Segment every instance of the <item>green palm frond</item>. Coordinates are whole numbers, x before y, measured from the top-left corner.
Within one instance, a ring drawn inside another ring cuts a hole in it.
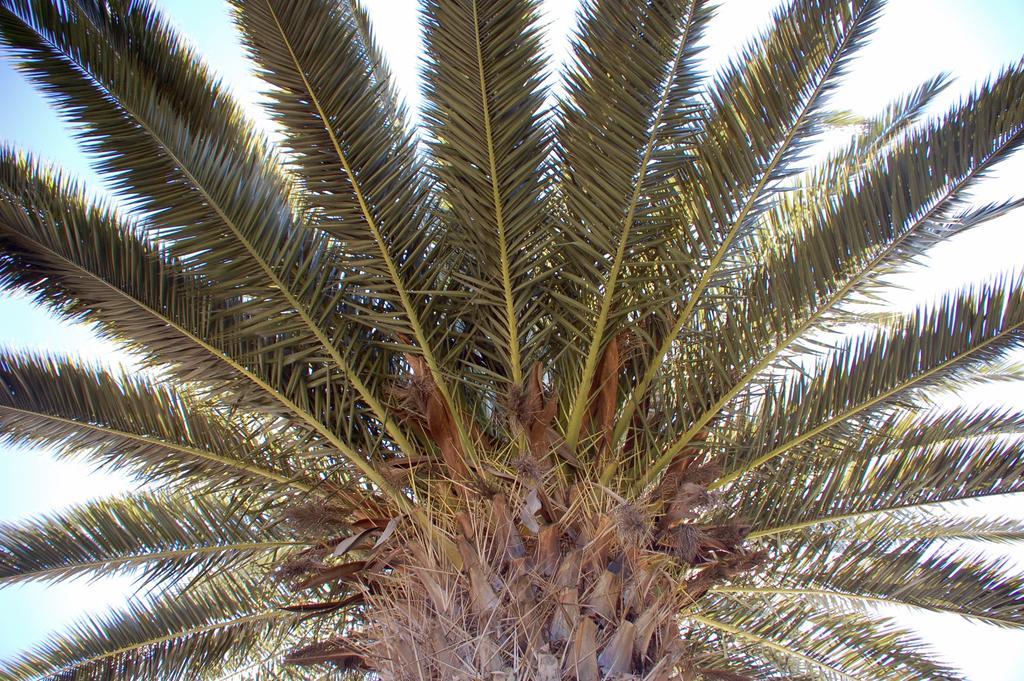
[[[1021,437],[1006,440],[968,440],[895,450],[886,445],[859,450],[855,444],[848,448],[827,451],[824,458],[796,456],[770,473],[762,473],[749,482],[749,493],[740,514],[756,520],[755,535],[781,532],[843,519],[944,502],[976,498],[1024,491],[1020,478],[1023,461]],[[806,498],[792,495],[793,486],[806,490]]]
[[[236,20],[252,56],[269,87],[270,114],[282,124],[285,146],[312,205],[319,209],[318,223],[341,238],[350,254],[378,253],[377,230],[385,245],[414,260],[416,237],[411,234],[421,226],[426,197],[423,183],[415,176],[419,165],[387,72],[368,31],[364,14],[356,2],[307,0],[296,5],[265,0],[239,0],[235,5]],[[386,269],[366,269],[371,263],[357,264],[368,285],[392,276]],[[408,331],[408,327],[399,326],[394,329]]]
[[[892,144],[890,152],[875,159],[852,186],[844,190],[829,204],[810,214],[810,223],[782,243],[781,255],[795,249],[798,260],[824,248],[826,240],[840,245],[841,258],[823,258],[817,263],[824,273],[835,273],[839,286],[822,290],[810,322],[818,325],[833,309],[841,309],[864,294],[872,281],[880,282],[895,269],[906,265],[934,243],[982,224],[1011,210],[1016,200],[969,208],[964,207],[972,189],[1000,162],[1011,156],[1024,142],[1024,109],[1019,102],[1024,91],[1024,76],[1019,68],[1010,68],[946,114],[941,120],[914,130]],[[871,226],[871,232],[862,227],[854,235],[837,229],[849,221]],[[865,211],[870,206],[888,205],[887,213],[872,214]],[[924,151],[942,149],[941,155]]]
[[[211,399],[216,395],[235,409],[252,409],[270,418],[247,420],[250,438],[304,440],[303,429],[332,434],[317,415],[325,415],[325,401],[289,377],[288,356],[279,346],[269,367],[264,348],[276,339],[253,336],[242,324],[226,323],[225,318],[233,314],[187,266],[141,234],[140,226],[85,196],[75,183],[67,181],[29,158],[5,149],[0,155],[0,284],[30,293],[60,315],[97,324],[103,336],[124,344],[136,355]],[[361,435],[353,426],[352,414],[343,411],[338,429],[358,441]],[[298,431],[282,437],[277,417],[288,419]],[[330,446],[320,449],[325,468],[332,466]],[[308,448],[319,449],[307,441],[302,445],[308,458]]]
[[[874,28],[883,6],[877,2],[814,0],[794,3],[776,11],[771,25],[717,75],[708,95],[709,105],[707,128],[699,146],[701,161],[688,169],[716,207],[697,219],[720,222],[705,248],[713,255],[708,271],[722,262],[729,247],[755,223],[756,216],[771,203],[764,201],[775,181],[793,174],[793,164],[825,121],[827,99]],[[771,83],[774,96],[768,100],[754,94],[768,87]],[[722,181],[714,182],[711,177],[722,175]],[[701,287],[693,294],[700,297]]]
[[[977,406],[961,406],[954,408],[913,409],[904,413],[898,413],[883,423],[885,428],[877,428],[877,435],[889,438],[893,447],[902,448],[915,447],[975,437],[990,437],[1022,434],[1024,430],[1024,414],[1012,405],[983,407]]]
[[[241,255],[261,232],[295,219],[286,184],[266,146],[250,129],[236,106],[148,3],[134,3],[131,13],[123,3],[106,3],[102,11],[84,12],[77,2],[59,5],[30,1],[5,3],[0,27],[20,66],[61,108],[61,113],[77,126],[80,139],[98,159],[100,170],[112,176],[114,188],[131,199],[133,207],[160,216],[163,237],[174,237],[178,253],[225,269],[218,278],[229,284],[232,269],[243,269]],[[231,198],[227,187],[245,183],[262,212],[242,204],[242,197]],[[226,163],[235,168],[233,177],[220,177]],[[162,93],[173,91],[186,99],[180,104]],[[265,245],[266,250],[280,248],[280,237]],[[125,40],[128,30],[132,37],[130,50]]]
[[[264,513],[245,513],[245,503],[209,493],[191,491],[187,492],[145,492],[93,502],[39,518],[0,525],[0,583],[14,583],[29,580],[62,580],[81,575],[106,575],[124,572],[135,573],[140,586],[176,583],[191,575],[205,578],[229,571],[246,562],[260,560],[269,561],[295,543]]]
[[[0,664],[0,677],[6,681],[25,681],[36,679],[124,680],[146,678],[204,678],[216,670],[228,656],[256,646],[259,641],[293,624],[296,616],[268,607],[263,591],[256,583],[219,581],[206,582],[203,587],[184,594],[171,593],[159,599],[134,599],[123,609],[79,622],[66,634],[36,648],[17,659]]]
[[[238,654],[231,653],[224,661],[223,668],[231,672],[215,671],[206,673],[201,679],[212,681],[309,681],[313,678],[317,681],[336,678],[325,674],[313,675],[306,669],[285,664],[280,659],[280,650],[287,645],[287,632],[283,635],[269,637],[259,649],[247,649]],[[346,681],[362,681],[358,675],[342,677]]]
[[[877,115],[862,119],[855,117],[850,120],[841,120],[832,125],[841,128],[853,127],[856,131],[852,138],[843,146],[802,174],[792,178],[793,187],[787,189],[775,206],[762,215],[770,229],[786,231],[788,225],[806,218],[806,213],[814,211],[814,203],[841,192],[844,184],[855,178],[872,163],[888,152],[923,120],[928,107],[947,89],[952,81],[944,74],[927,80],[910,92],[892,101]]]
[[[782,558],[764,576],[764,582],[750,586],[720,587],[723,592],[781,594],[870,604],[900,605],[956,614],[1004,627],[1024,628],[1024,580],[1007,559],[970,553],[966,550],[935,545],[934,536],[906,539],[873,531],[873,537],[858,538],[857,528],[839,523],[826,530],[819,528],[779,538],[779,542],[786,542]],[[987,528],[962,526],[950,535],[983,536]],[[1020,537],[1018,525],[1011,528],[1011,537]]]
[[[866,678],[903,681],[925,678],[936,679],[962,679],[954,670],[929,659],[924,645],[905,630],[895,626],[889,620],[856,613],[841,613],[780,597],[774,599],[753,595],[721,594],[699,612],[687,617],[696,624],[713,630],[724,639],[721,645],[727,649],[734,646],[748,655],[758,657],[795,676],[850,681]]]
[[[951,380],[959,372],[968,372],[1020,345],[1024,319],[1024,280],[998,281],[982,287],[953,294],[934,305],[924,307],[873,334],[847,341],[811,371],[812,378],[800,375],[781,384],[764,402],[764,420],[757,423],[753,439],[738,446],[739,458],[722,462],[728,471],[716,484],[723,485],[845,422],[885,406],[909,391],[926,388],[939,380]]]
[[[160,16],[145,3],[106,5],[101,23],[72,4],[57,7],[44,1],[5,5],[0,14],[0,33],[19,58],[19,66],[62,106],[63,114],[79,125],[79,137],[100,160],[100,170],[114,178],[114,186],[138,210],[161,217],[159,235],[174,253],[223,288],[220,296],[238,297],[238,286],[246,287],[245,316],[239,322],[249,331],[272,328],[274,341],[259,348],[262,362],[274,362],[284,384],[310,383],[310,377],[297,372],[288,355],[326,352],[330,359],[313,378],[334,399],[345,399],[348,381],[335,388],[331,380],[354,376],[321,321],[328,320],[335,297],[331,248],[326,236],[302,225],[287,179],[278,171],[279,163],[227,96],[212,82],[196,84],[194,76],[205,73]],[[320,417],[313,426],[325,440],[404,507],[404,496],[391,488],[372,463],[334,433]],[[164,96],[164,88],[176,86],[175,77],[195,96],[207,95],[184,112]],[[118,18],[125,10],[143,14],[145,31],[136,32],[131,51],[117,49],[125,40],[119,31],[138,24]],[[165,57],[169,65],[158,80],[147,65]],[[209,111],[210,120],[189,118],[195,110]],[[243,196],[236,191],[240,185],[249,188]]]
[[[628,418],[657,377],[669,378],[662,369],[663,361],[677,343],[691,335],[699,344],[704,294],[728,282],[739,245],[751,234],[761,214],[771,205],[776,184],[794,173],[792,166],[820,130],[824,103],[853,56],[870,33],[882,6],[870,0],[863,2],[798,2],[776,13],[772,26],[719,75],[709,93],[705,124],[695,154],[698,161],[680,168],[682,190],[690,194],[688,217],[694,224],[700,263],[694,270],[698,276],[686,288],[686,301],[669,321],[670,329],[660,341],[624,412]],[[703,362],[702,380],[690,382],[676,375],[671,378],[688,384],[682,407],[688,412],[705,413],[731,370],[724,362]],[[619,422],[617,437],[624,433],[628,419]],[[759,97],[757,93],[771,90],[772,98]],[[778,72],[779,64],[789,65],[789,71]]]
[[[0,432],[7,443],[57,446],[62,454],[82,453],[99,466],[126,471],[148,481],[198,478],[305,491],[311,490],[316,483],[291,466],[281,446],[252,437],[234,423],[212,411],[187,392],[181,392],[144,375],[108,371],[69,360],[4,353],[0,358]]]
[[[340,241],[345,257],[353,262],[344,270],[351,289],[365,292],[366,302],[354,306],[350,314],[385,334],[383,341],[395,351],[409,348],[421,355],[449,411],[457,413],[455,395],[436,351],[441,339],[431,337],[431,292],[438,286],[446,249],[433,236],[435,229],[429,209],[433,201],[419,171],[421,166],[412,140],[396,110],[389,83],[377,80],[383,75],[353,7],[355,3],[314,0],[285,3],[275,0],[247,0],[235,3],[239,26],[265,80],[272,86],[271,114],[282,123],[286,136],[285,147],[295,158],[311,201],[320,206],[316,224]],[[352,364],[378,381],[390,378],[388,355],[367,358],[365,353]],[[472,461],[475,444],[460,419],[454,419],[464,456]],[[372,384],[364,388],[356,384],[362,398],[374,405],[379,398]],[[402,438],[398,444],[408,452],[413,448]],[[383,420],[383,409],[373,408]]]
[[[255,367],[242,365],[249,357],[248,339],[212,320],[217,304],[198,277],[143,234],[142,228],[86,196],[77,183],[65,179],[28,157],[5,148],[0,154],[0,253],[0,279],[4,287],[25,291],[65,318],[93,323],[105,337],[126,344],[131,351],[171,372],[181,380],[201,383],[204,388],[229,393],[237,402],[272,412],[290,411],[291,400],[268,385],[266,376]]]
[[[432,168],[445,189],[442,199],[453,213],[448,235],[454,246],[467,252],[470,271],[461,275],[474,292],[480,330],[496,341],[496,362],[515,386],[523,384],[529,340],[538,330],[520,327],[519,320],[535,318],[540,287],[549,229],[545,191],[546,158],[551,150],[543,117],[544,96],[538,4],[533,0],[503,3],[468,1],[460,2],[429,2],[424,5],[426,51],[425,83],[428,106],[424,113],[435,163]]]
[[[570,369],[576,390],[569,405],[566,440],[570,450],[577,445],[602,352],[635,304],[626,269],[627,259],[634,267],[674,239],[669,230],[673,217],[680,217],[679,201],[664,201],[680,156],[694,136],[699,40],[712,13],[707,2],[668,0],[664,2],[587,3],[581,21],[580,37],[575,46],[575,64],[566,78],[568,92],[562,103],[557,129],[561,185],[568,220],[563,248],[568,250],[565,266],[573,269],[570,281],[580,283],[564,297],[565,341],[571,348],[576,337],[587,339],[585,348],[576,346]],[[663,265],[678,270],[687,265],[685,252]],[[629,77],[622,73],[628,63]]]
[[[960,518],[918,509],[914,512],[898,511],[881,518],[877,518],[854,524],[854,531],[868,537],[887,537],[891,539],[920,539],[948,541],[965,541],[988,542],[1013,544],[1024,540],[1024,521],[1006,517],[974,517]]]
[[[765,371],[796,353],[815,350],[808,338],[814,330],[828,327],[832,315],[884,266],[887,271],[924,247],[1005,212],[997,205],[968,216],[949,213],[950,206],[959,206],[966,192],[998,162],[1006,159],[1024,140],[1024,73],[1013,68],[934,125],[915,132],[892,153],[881,155],[835,198],[829,197],[803,219],[793,219],[781,208],[768,216],[784,222],[788,233],[775,233],[741,289],[741,305],[713,328],[718,344],[703,351],[721,365],[711,373],[726,377],[716,400],[702,404],[692,424],[680,435],[659,461],[666,462],[691,443],[693,437],[745,390],[754,387]],[[696,379],[706,391],[707,375],[698,373],[693,379],[681,378],[688,387]],[[947,150],[938,158],[933,149]],[[728,372],[739,371],[738,380]]]

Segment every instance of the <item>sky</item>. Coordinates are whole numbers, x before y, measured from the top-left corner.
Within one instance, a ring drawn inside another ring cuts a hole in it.
[[[939,113],[1001,67],[1024,58],[1024,0],[891,0],[870,45],[863,51],[833,101],[834,107],[868,115],[893,98],[942,71],[957,79],[934,109]],[[113,474],[95,474],[83,463],[55,459],[53,453],[0,447],[0,522],[12,521],[127,489],[131,483]],[[8,656],[86,613],[122,602],[130,584],[124,579],[54,585],[23,585],[0,590],[0,657]],[[1010,215],[936,250],[928,263],[901,279],[904,289],[892,301],[902,307],[994,272],[1024,268],[1023,215]],[[1024,634],[967,622],[959,617],[899,612],[898,616],[948,659],[962,667],[972,681],[1024,680]],[[100,182],[59,118],[4,59],[0,64],[0,141],[29,150],[72,171],[102,192]],[[157,0],[184,34],[193,42],[258,121],[260,82],[250,73],[224,2],[216,0]],[[23,299],[0,293],[0,346],[75,354],[97,361],[114,362],[119,358],[87,329],[61,323]],[[418,105],[417,74],[420,44],[415,0],[370,0],[366,3],[400,88],[414,112]],[[774,3],[768,0],[725,0],[708,36],[707,68],[721,63],[766,20]],[[563,60],[576,6],[572,0],[548,0],[545,7],[550,49],[555,58]],[[1015,158],[990,178],[976,198],[982,201],[1023,195],[1024,158]],[[1024,498],[1015,497],[968,509],[1024,517]],[[970,399],[1012,402],[1024,407],[1024,387],[1011,385]],[[1024,551],[1008,551],[1009,557],[1024,566]]]

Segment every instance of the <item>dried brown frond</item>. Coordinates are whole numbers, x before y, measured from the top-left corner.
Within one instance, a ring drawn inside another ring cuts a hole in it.
[[[734,577],[744,572],[747,572],[756,568],[763,564],[768,559],[768,552],[764,550],[758,550],[756,551],[742,551],[731,560],[727,564],[728,577]]]
[[[330,664],[340,669],[352,670],[359,669],[368,669],[366,658],[359,648],[343,638],[337,638],[325,641],[319,641],[293,650],[287,654],[284,660],[286,664],[301,666],[306,666],[322,664]]]
[[[542,484],[548,470],[538,461],[530,455],[524,455],[515,459],[512,463],[512,467],[515,472],[518,479],[527,486],[534,487]]]
[[[722,474],[722,470],[719,465],[712,463],[707,463],[702,465],[692,466],[683,474],[683,479],[687,482],[706,487],[719,478]]]
[[[704,531],[708,536],[717,540],[728,547],[737,547],[745,540],[751,529],[751,525],[749,523],[734,519],[732,519],[723,524],[707,527]]]
[[[673,555],[688,564],[696,564],[701,548],[706,537],[703,531],[694,524],[681,524],[672,528],[660,538],[659,543],[670,548]]]
[[[509,425],[521,432],[529,428],[539,417],[543,407],[542,400],[528,389],[521,386],[510,385],[503,403],[505,415]]]
[[[304,552],[300,556],[280,563],[273,571],[274,578],[281,583],[292,585],[311,574],[322,572],[326,568],[322,553],[318,556],[315,552],[310,553]]]
[[[709,506],[711,499],[705,487],[689,482],[682,482],[676,490],[660,523],[661,530],[667,530],[684,521],[691,521],[697,519],[701,511]]]
[[[327,502],[313,500],[290,506],[283,511],[282,520],[300,536],[305,537],[321,538],[337,535],[342,530],[349,526],[351,519],[351,510]]]
[[[391,388],[390,393],[393,400],[396,413],[404,420],[425,424],[428,418],[429,406],[435,386],[428,376],[421,374],[407,376]]]
[[[653,530],[651,520],[641,507],[634,503],[624,503],[613,510],[612,515],[616,525],[616,529],[620,542],[626,547],[640,548],[649,544]]]

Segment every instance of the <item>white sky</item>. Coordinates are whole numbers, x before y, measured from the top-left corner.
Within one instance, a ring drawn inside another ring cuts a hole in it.
[[[940,111],[980,81],[1024,55],[1024,0],[891,0],[871,45],[862,53],[844,87],[833,100],[836,107],[867,115],[918,83],[944,70],[957,78],[936,111]],[[86,466],[54,461],[44,454],[0,447],[0,520],[10,520],[116,491],[125,483],[112,477],[89,474]],[[121,600],[125,582],[105,580],[92,584],[79,583],[49,587],[30,585],[0,590],[0,656],[7,656],[82,613]],[[928,266],[902,280],[909,290],[903,301],[928,296],[988,273],[1020,268],[1024,263],[1020,225],[1024,215],[1011,215],[937,250]],[[972,681],[1005,681],[1024,678],[1024,634],[971,623],[957,617],[926,613],[905,616],[941,653],[962,667]],[[0,136],[87,177],[95,178],[56,117],[4,62],[0,67],[0,84],[7,104],[0,108]],[[206,0],[158,0],[256,116],[259,83],[248,71],[223,3]],[[63,326],[25,302],[0,295],[0,345],[74,352],[93,358],[108,358],[109,349],[82,329]],[[420,44],[415,0],[368,0],[367,5],[402,92],[414,109],[418,104],[417,73]],[[766,20],[775,2],[768,0],[725,0],[708,38],[707,63],[720,63]],[[563,59],[576,6],[573,0],[548,0],[546,5],[551,51]],[[978,199],[990,200],[1024,195],[1020,179],[1024,170],[1024,157],[1011,161],[989,181]],[[1000,393],[981,397],[1024,404],[1021,386],[1006,386]],[[997,512],[1024,517],[1024,503],[1019,497],[998,503]]]

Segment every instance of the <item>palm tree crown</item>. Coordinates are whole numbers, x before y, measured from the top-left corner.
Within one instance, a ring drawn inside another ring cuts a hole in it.
[[[235,20],[262,79],[279,141],[268,141],[149,0],[0,0],[0,42],[67,119],[119,201],[107,206],[63,174],[11,148],[0,149],[0,286],[27,293],[68,319],[87,321],[134,353],[150,370],[121,373],[62,357],[0,352],[0,431],[6,442],[52,447],[134,475],[143,490],[0,528],[0,583],[131,572],[142,589],[126,608],[95,618],[0,667],[3,679],[349,678],[412,679],[960,679],[908,633],[864,604],[895,604],[952,613],[1008,627],[1024,627],[1024,579],[997,561],[965,552],[955,541],[1024,539],[1020,521],[961,518],[937,503],[1024,491],[1024,414],[1011,408],[945,407],[929,398],[965,385],[1021,375],[1009,356],[1024,340],[1024,278],[1007,276],[961,290],[910,313],[882,314],[866,303],[884,294],[888,279],[937,243],[1016,208],[1014,200],[979,207],[968,199],[978,180],[1024,142],[1024,65],[1010,66],[940,118],[923,116],[947,80],[934,78],[870,119],[852,121],[829,108],[830,96],[880,16],[881,0],[790,0],[755,39],[712,77],[702,75],[700,54],[713,7],[703,0],[592,0],[585,2],[562,87],[551,94],[536,0],[424,0],[424,116],[412,130],[358,0],[232,0]],[[849,140],[810,166],[807,153],[827,129],[857,124]]]

